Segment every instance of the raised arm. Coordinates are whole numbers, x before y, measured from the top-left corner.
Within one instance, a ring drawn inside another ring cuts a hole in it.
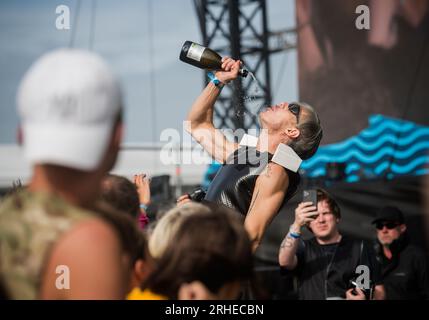
[[[221,91],[221,86],[217,86],[210,82],[193,104],[187,118],[187,123],[185,128],[192,136],[214,159],[221,163],[225,163],[228,156],[238,148],[238,144],[228,141],[222,132],[213,125],[213,111],[214,105]],[[224,58],[222,65],[223,71],[216,72],[216,77],[224,84],[237,78],[240,65],[240,61],[235,61],[229,58]]]
[[[317,208],[313,206],[311,202],[305,202],[299,204],[295,211],[295,220],[281,244],[278,257],[280,266],[281,266],[289,270],[292,270],[296,268],[298,261],[296,254],[298,247],[299,239],[298,239],[301,233],[301,228],[306,224],[314,220],[314,214],[317,213]]]
[[[289,183],[289,178],[283,167],[275,163],[270,162],[265,170],[259,176],[256,181],[251,203],[245,220],[245,227],[252,242],[252,248],[255,252],[260,243],[267,227],[278,212],[285,196]]]

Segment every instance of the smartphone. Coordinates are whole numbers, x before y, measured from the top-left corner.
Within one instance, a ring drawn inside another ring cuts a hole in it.
[[[312,189],[308,189],[303,191],[303,198],[302,202],[311,202],[313,206],[317,207],[317,190]],[[319,215],[318,214],[316,211],[315,216]]]
[[[310,202],[315,206],[317,206],[317,191],[313,189],[303,190],[303,201],[301,202]]]

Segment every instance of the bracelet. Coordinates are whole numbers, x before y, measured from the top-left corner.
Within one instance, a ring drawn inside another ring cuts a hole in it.
[[[290,237],[291,237],[295,239],[299,239],[301,236],[301,234],[300,233],[296,233],[292,231],[291,232],[291,228],[289,228],[289,233]]]
[[[141,204],[139,205],[140,209],[143,209],[145,211],[147,211],[148,207],[149,206],[143,203],[139,203]]]
[[[301,235],[296,233],[290,232],[289,231],[289,236],[295,239],[298,239],[302,236]]]
[[[220,89],[223,88],[224,84],[217,78],[213,72],[209,72],[207,73],[208,77],[213,84]]]

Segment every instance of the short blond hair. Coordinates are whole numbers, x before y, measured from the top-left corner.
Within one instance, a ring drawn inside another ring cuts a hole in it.
[[[158,221],[149,238],[148,244],[148,248],[150,253],[152,257],[156,259],[161,257],[172,240],[184,219],[185,218],[191,215],[201,213],[206,213],[210,211],[207,207],[201,204],[193,202],[190,202],[174,208],[170,210]]]

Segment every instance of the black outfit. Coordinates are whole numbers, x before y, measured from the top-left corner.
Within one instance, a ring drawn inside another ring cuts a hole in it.
[[[429,299],[429,287],[427,271],[427,261],[424,252],[419,248],[409,244],[408,238],[405,234],[390,245],[390,249],[392,253],[392,259],[387,259],[384,254],[382,245],[376,240],[375,249],[377,253],[377,259],[381,266],[382,276],[386,294],[386,299],[393,300],[404,300]]]
[[[204,199],[204,200],[225,205],[239,212],[243,215],[246,215],[249,209],[257,177],[261,174],[273,155],[267,152],[261,153],[254,148],[248,147],[240,147],[229,157],[226,163],[220,169],[211,184]],[[289,186],[284,198],[283,205],[292,197],[296,191],[300,181],[300,177],[298,173],[293,172],[285,168],[289,178]]]
[[[298,299],[304,300],[344,299],[346,291],[351,288],[350,281],[360,275],[355,273],[358,265],[365,265],[369,267],[371,283],[375,285],[381,284],[381,279],[379,267],[375,257],[372,247],[362,240],[356,240],[343,236],[339,243],[324,245],[320,245],[315,238],[308,240],[301,240],[297,252],[298,265],[292,272],[298,277]]]

